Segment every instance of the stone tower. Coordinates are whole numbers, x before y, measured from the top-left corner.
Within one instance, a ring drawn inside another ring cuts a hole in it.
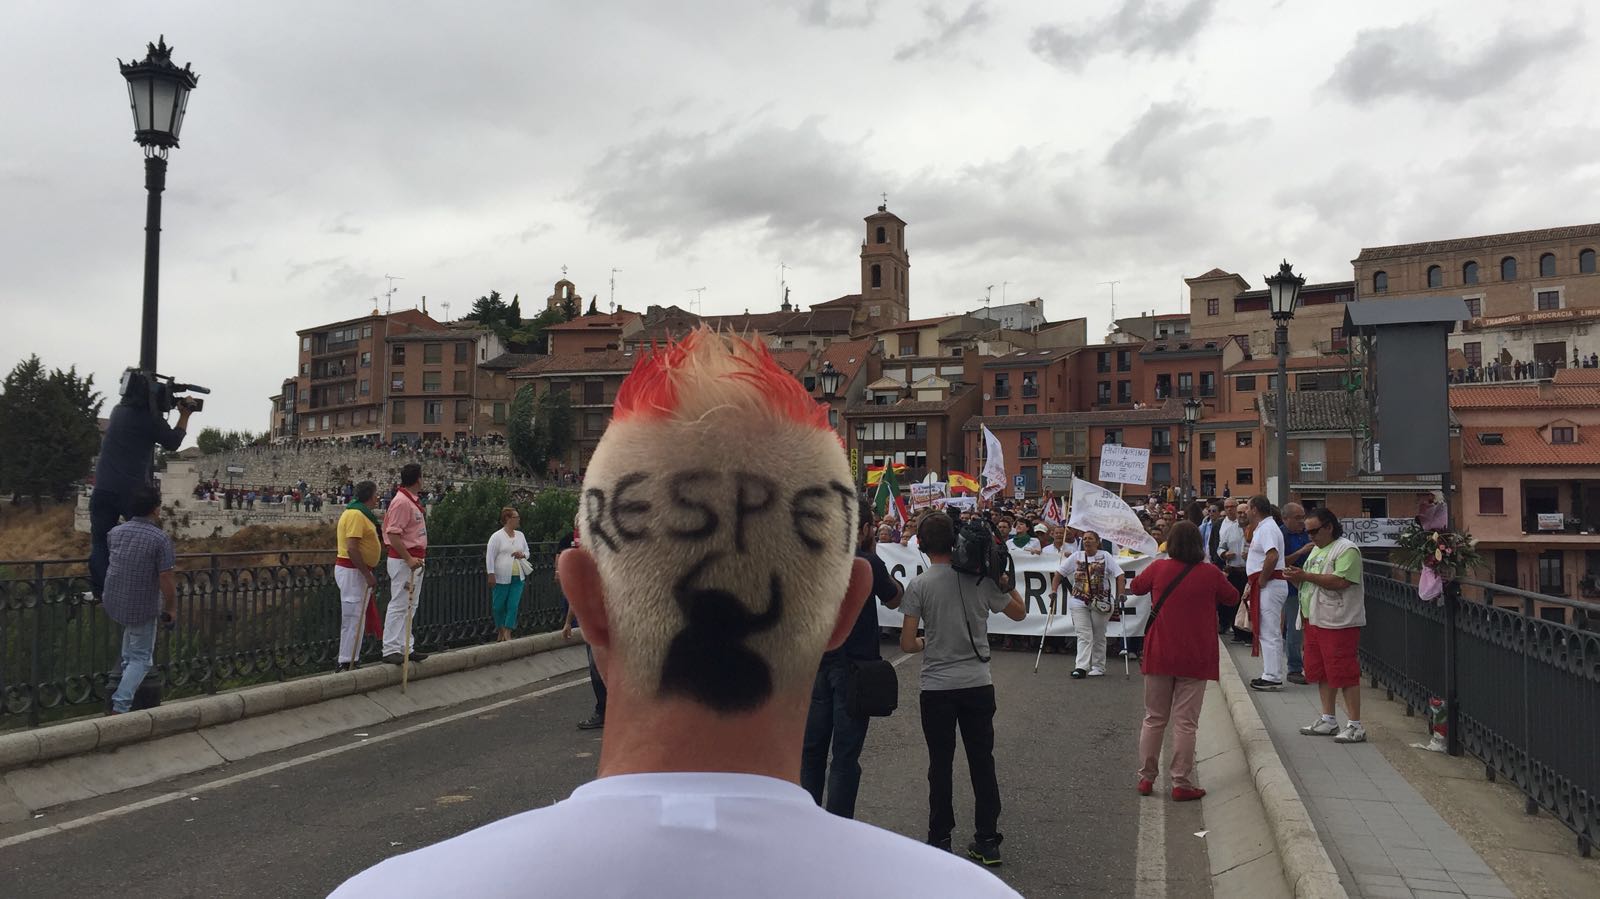
[[[875,212],[865,218],[866,232],[861,251],[861,302],[866,322],[875,327],[888,327],[910,319],[909,304],[909,254],[905,247],[905,222],[887,209],[886,205],[880,205]]]

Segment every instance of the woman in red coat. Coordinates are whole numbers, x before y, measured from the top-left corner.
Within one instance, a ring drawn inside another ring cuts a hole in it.
[[[1143,795],[1151,795],[1159,769],[1159,754],[1169,719],[1175,729],[1170,773],[1174,801],[1191,801],[1206,795],[1193,781],[1197,724],[1207,682],[1219,679],[1219,652],[1216,631],[1216,605],[1237,605],[1240,596],[1220,569],[1207,563],[1199,530],[1186,520],[1173,525],[1166,543],[1167,559],[1158,560],[1141,572],[1127,589],[1131,595],[1152,595],[1152,613],[1146,628],[1142,665],[1146,711],[1139,743],[1140,764],[1138,790]]]

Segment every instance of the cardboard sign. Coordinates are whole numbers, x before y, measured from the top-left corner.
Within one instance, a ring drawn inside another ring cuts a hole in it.
[[[1147,483],[1150,457],[1150,449],[1130,447],[1113,444],[1106,444],[1101,447],[1101,453],[1098,479],[1103,482],[1143,485]]]
[[[932,507],[936,501],[945,495],[944,484],[931,484],[920,483],[912,485],[909,489],[910,495],[910,508],[914,511]]]

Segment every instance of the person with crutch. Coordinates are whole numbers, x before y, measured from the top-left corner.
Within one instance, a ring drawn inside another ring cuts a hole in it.
[[[423,568],[427,545],[426,517],[417,495],[421,485],[421,465],[413,462],[402,467],[399,486],[384,516],[384,531],[388,544],[388,569],[391,593],[384,622],[383,662],[399,666],[408,661],[420,663],[427,658],[426,654],[415,651],[410,631],[410,622],[422,600]]]
[[[340,593],[341,617],[340,642],[336,662],[336,672],[354,668],[360,655],[366,606],[377,582],[374,570],[381,557],[382,545],[379,535],[379,518],[368,506],[377,489],[374,481],[363,481],[355,488],[355,501],[348,505],[336,524],[337,550],[333,577]]]
[[[1075,628],[1077,644],[1076,663],[1070,677],[1075,679],[1103,676],[1105,672],[1107,623],[1115,603],[1124,592],[1125,575],[1113,555],[1102,549],[1099,533],[1085,530],[1080,550],[1066,557],[1052,578],[1051,593],[1055,597],[1063,583],[1067,584],[1070,596],[1068,606]]]

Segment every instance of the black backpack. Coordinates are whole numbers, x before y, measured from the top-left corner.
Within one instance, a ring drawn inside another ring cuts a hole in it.
[[[960,527],[957,533],[951,557],[951,566],[955,571],[976,576],[981,580],[986,577],[997,582],[1002,575],[1010,575],[1010,582],[1014,584],[1014,564],[1007,546],[996,542],[992,530],[985,522],[968,522]]]

